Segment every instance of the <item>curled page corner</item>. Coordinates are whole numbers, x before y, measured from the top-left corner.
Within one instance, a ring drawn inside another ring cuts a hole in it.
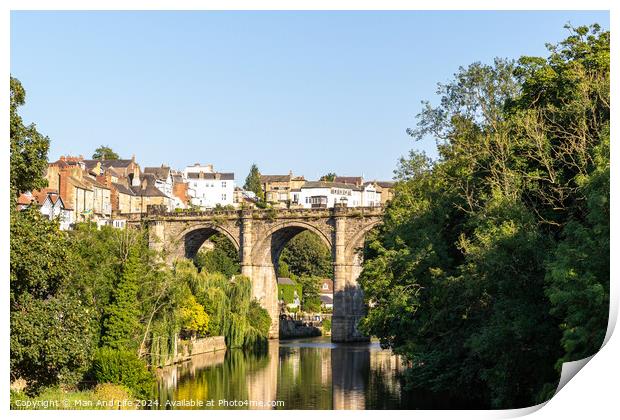
[[[554,396],[587,364],[598,352],[588,357],[575,361],[563,363],[562,368],[561,375],[558,386],[555,391]],[[618,297],[616,293],[610,293],[610,300],[609,317],[606,334],[599,352],[603,349],[608,342],[612,335],[616,325],[618,312]]]
[[[554,396],[557,395],[560,390],[581,370],[595,355],[593,355],[586,358],[575,361],[563,363],[561,373],[561,375],[558,386],[555,392]]]

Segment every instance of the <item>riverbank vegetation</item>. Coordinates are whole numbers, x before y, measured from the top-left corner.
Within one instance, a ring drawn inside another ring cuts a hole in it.
[[[250,280],[238,274],[238,262],[229,262],[219,254],[205,257],[199,271],[190,260],[179,260],[172,268],[164,264],[165,256],[149,250],[146,230],[140,228],[121,230],[105,227],[98,228],[92,223],[78,223],[73,231],[60,231],[57,221],[50,221],[34,206],[22,211],[17,210],[17,197],[23,192],[44,187],[46,182],[41,176],[47,163],[49,139],[38,133],[34,125],[25,126],[16,110],[25,103],[25,91],[17,79],[11,78],[11,130],[10,299],[11,345],[10,354],[11,382],[22,385],[11,394],[13,407],[17,408],[17,401],[39,401],[47,394],[87,400],[104,392],[126,393],[129,398],[152,398],[155,383],[153,369],[173,361],[179,341],[207,336],[224,335],[228,347],[264,347],[271,322],[269,315],[252,297]]]
[[[556,387],[562,363],[590,356],[600,349],[606,332],[609,306],[609,150],[610,146],[609,33],[596,26],[569,28],[570,36],[557,45],[550,45],[548,58],[522,57],[516,61],[498,59],[491,65],[476,63],[459,70],[451,82],[439,85],[439,105],[426,103],[411,134],[415,138],[435,137],[440,155],[435,162],[414,150],[399,163],[394,199],[387,208],[382,226],[367,243],[365,264],[360,280],[371,308],[362,323],[363,330],[380,338],[381,342],[408,360],[407,386],[459,396],[467,390],[488,407],[511,408],[531,405],[551,398]]]

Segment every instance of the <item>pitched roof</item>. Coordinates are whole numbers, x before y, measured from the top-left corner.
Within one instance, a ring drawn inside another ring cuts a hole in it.
[[[84,178],[83,179],[84,183],[89,184],[92,186],[102,189],[110,189],[108,186],[100,182],[95,179],[87,177],[86,177]]]
[[[130,187],[135,195],[139,196],[150,197],[167,197],[164,193],[155,187],[151,185],[147,185],[144,189],[140,186],[134,186]]]
[[[221,173],[217,172],[213,173],[206,173],[202,172],[200,173],[190,172],[186,175],[191,179],[195,179],[218,180],[234,180],[234,173]]]
[[[128,167],[134,161],[131,159],[104,159],[102,160],[83,160],[84,163],[87,169],[89,170],[95,167],[97,163],[101,162],[101,167],[110,168],[108,167],[124,168]]]
[[[334,182],[339,183],[351,184],[360,185],[363,183],[363,178],[360,176],[348,177],[350,176],[336,176],[334,180]]]
[[[327,295],[320,295],[320,300],[322,304],[333,304],[333,298]]]
[[[109,168],[105,168],[105,173],[106,173],[117,178],[122,178],[123,176],[122,174],[117,171],[118,170],[112,167],[107,167]]]
[[[333,280],[328,278],[326,279],[321,280],[320,284],[319,293],[333,293]],[[327,284],[328,288],[327,289],[323,289],[323,285],[326,284]]]
[[[288,182],[292,179],[290,174],[286,175],[261,175],[260,177],[260,181],[261,183],[270,182]]]
[[[137,186],[132,186],[130,187],[134,194],[135,195],[147,197],[167,197],[167,195],[165,194],[156,187],[155,186],[155,176],[152,174],[142,174],[141,178],[141,185]],[[143,183],[146,183],[143,188]]]
[[[395,184],[395,182],[393,181],[375,181],[375,183],[379,186],[383,188],[393,188]]]
[[[57,192],[54,191],[52,192],[47,193],[47,198],[49,198],[52,205],[56,205],[56,203],[60,201],[61,204],[63,208],[65,207],[64,204],[64,202],[60,196]]]
[[[69,175],[68,179],[74,186],[85,190],[92,191],[92,187],[86,183],[83,182],[74,177],[70,176]]]
[[[119,183],[112,183],[112,186],[120,193],[133,196],[135,195],[133,191],[129,188]]]
[[[36,201],[35,197],[29,192],[26,192],[19,195],[18,200],[18,204],[21,205],[29,205],[33,202],[31,201]]]
[[[69,160],[59,159],[59,160],[49,163],[49,165],[56,166],[60,168],[64,168],[72,166],[81,166],[81,162],[82,164],[83,162],[75,160]]]
[[[318,181],[308,181],[302,185],[301,189],[318,188],[337,188],[348,189],[358,191],[360,188],[355,185],[336,182]]]
[[[168,179],[169,176],[171,171],[170,167],[162,165],[161,167],[146,167],[143,169],[143,173],[148,174],[154,174],[157,179],[164,180]]]
[[[31,195],[39,204],[43,204],[49,193],[52,193],[57,194],[56,190],[55,190],[48,188],[43,188],[45,189],[32,191]],[[51,202],[54,203],[54,201]]]

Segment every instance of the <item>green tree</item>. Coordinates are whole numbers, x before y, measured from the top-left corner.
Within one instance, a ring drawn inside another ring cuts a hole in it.
[[[122,265],[122,270],[118,282],[113,290],[111,302],[105,310],[105,316],[103,326],[103,332],[101,341],[103,345],[114,349],[137,350],[138,344],[137,337],[140,330],[140,309],[138,299],[138,292],[142,279],[143,272],[141,263],[136,251],[135,246],[131,246],[128,251],[127,258]]]
[[[557,368],[561,370],[561,363],[582,359],[590,356],[598,351],[602,345],[606,332],[608,320],[610,268],[610,200],[609,131],[605,130],[595,161],[597,165],[591,174],[579,181],[586,197],[587,208],[584,221],[572,220],[567,224],[562,233],[562,239],[549,263],[547,274],[547,293],[552,305],[552,314],[562,319],[561,326],[563,332],[562,343],[564,354],[558,361]]]
[[[321,306],[320,298],[319,293],[319,285],[322,278],[314,276],[301,276],[298,280],[298,284],[301,285],[302,290],[301,303],[302,309],[307,312],[320,312]]]
[[[271,319],[268,312],[260,306],[260,303],[256,299],[252,299],[248,312],[248,317],[250,324],[257,332],[260,336],[267,337],[271,326]]]
[[[329,172],[321,177],[320,180],[321,181],[333,182],[335,179],[337,175],[333,172]]]
[[[198,269],[211,273],[219,272],[230,278],[236,274],[240,274],[240,268],[238,252],[230,240],[222,234],[211,236],[209,240],[213,245],[213,249],[200,250],[194,258],[194,262]]]
[[[202,250],[198,252],[194,260],[197,267],[201,270],[212,273],[221,273],[228,277],[230,277],[240,272],[240,264],[236,261],[231,259],[224,250],[223,250],[217,248],[213,250]]]
[[[241,347],[245,348],[264,347],[268,338],[268,329],[264,330],[265,320],[269,319],[268,325],[272,324],[268,313],[256,303],[253,303],[251,282],[249,278],[239,275],[229,278],[220,273],[211,273],[204,271],[197,271],[196,266],[189,261],[178,261],[175,266],[173,276],[179,282],[188,285],[197,302],[202,305],[209,318],[209,334],[214,335],[224,335],[228,348]]]
[[[115,160],[120,158],[118,154],[113,151],[109,146],[105,145],[106,146],[102,145],[96,149],[92,156],[92,159],[103,160]]]
[[[93,223],[79,223],[69,233],[68,240],[72,253],[75,258],[72,264],[72,288],[81,295],[84,303],[93,308],[97,315],[100,324],[105,310],[110,302],[113,289],[116,285],[119,271],[122,264],[122,256],[119,247],[119,241],[120,231],[109,226],[99,228]]]
[[[245,181],[244,188],[245,190],[254,192],[259,200],[264,200],[264,193],[262,189],[262,185],[260,177],[261,175],[258,168],[256,164],[252,164],[250,171]]]
[[[89,368],[93,352],[96,347],[96,325],[93,321],[92,312],[73,296],[65,292],[45,299],[38,299],[27,293],[20,296],[14,304],[11,314],[11,377],[25,379],[31,391],[36,390],[43,386],[60,384],[67,385],[74,385],[78,383]]]
[[[365,248],[365,264],[359,280],[371,305],[359,328],[378,336],[384,345],[404,356],[410,366],[406,376],[408,385],[459,396],[463,389],[476,389],[475,399],[482,406],[514,408],[543,401],[556,386],[561,362],[587,356],[599,348],[606,330],[609,280],[609,152],[609,34],[596,25],[571,29],[571,36],[556,46],[550,46],[549,58],[523,57],[517,62],[497,59],[493,65],[476,64],[460,69],[451,83],[439,86],[440,103],[436,108],[427,103],[418,117],[418,126],[408,132],[417,139],[431,135],[438,141],[439,159],[433,162],[414,152],[399,162],[394,199],[387,208],[380,231],[372,234]]]
[[[52,296],[69,283],[72,274],[71,267],[73,259],[65,234],[58,229],[57,223],[46,219],[37,208],[32,207],[25,211],[11,214],[10,239],[11,252],[10,265],[11,303],[21,295],[26,293],[38,299],[44,299],[48,296]]]
[[[72,287],[72,265],[75,260],[65,236],[58,228],[57,223],[46,219],[36,207],[20,212],[11,212],[10,301],[11,335],[11,379],[24,378],[32,391],[42,386],[61,384],[75,384],[87,370],[96,342],[96,320],[93,312],[83,300],[81,294]]]
[[[17,111],[19,106],[25,105],[26,92],[19,80],[11,76],[10,81],[10,183],[11,195],[14,201],[22,192],[40,189],[47,185],[47,181],[43,177],[47,168],[47,155],[49,147],[49,138],[39,133],[34,123],[26,126]]]
[[[325,244],[315,233],[308,231],[304,231],[295,236],[287,243],[282,252],[279,259],[279,266],[288,267],[288,271],[297,277],[304,276],[321,276],[325,278],[331,277],[333,270],[331,260],[331,253],[329,249]]]

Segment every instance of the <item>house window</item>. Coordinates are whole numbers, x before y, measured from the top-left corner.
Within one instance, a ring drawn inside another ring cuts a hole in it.
[[[222,181],[222,188],[226,188],[226,181]]]
[[[226,199],[226,194],[222,194],[222,200],[225,201],[226,201],[227,197]]]

